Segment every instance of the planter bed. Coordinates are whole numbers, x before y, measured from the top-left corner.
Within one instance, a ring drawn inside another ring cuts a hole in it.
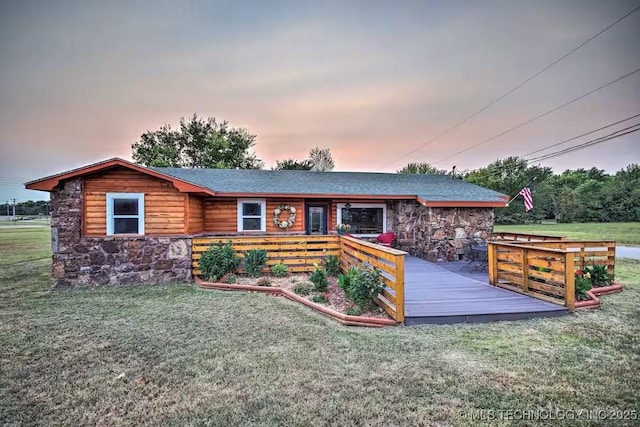
[[[589,298],[588,300],[578,301],[574,304],[576,309],[584,309],[599,308],[601,304],[601,300],[598,297],[602,295],[606,295],[619,292],[623,289],[623,284],[612,284],[612,285],[601,287],[595,287],[588,291],[586,293]]]
[[[271,286],[258,286],[254,284],[257,279],[243,278],[238,278],[238,283],[226,283],[208,282],[198,276],[194,277],[196,284],[200,287],[206,289],[258,292],[281,296],[300,303],[332,318],[345,325],[352,326],[385,327],[397,325],[396,321],[388,317],[384,311],[376,312],[368,312],[358,316],[345,314],[339,309],[345,309],[349,304],[344,297],[344,293],[338,286],[334,278],[330,278],[330,283],[328,291],[321,293],[329,297],[326,305],[311,301],[308,296],[298,295],[292,290],[296,285],[310,283],[306,275],[293,276],[298,282],[293,282],[288,278],[269,278],[272,284]]]

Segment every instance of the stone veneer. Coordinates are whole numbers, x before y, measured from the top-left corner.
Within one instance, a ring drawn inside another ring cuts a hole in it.
[[[476,244],[485,243],[492,234],[494,221],[494,212],[492,208],[436,208],[426,207],[415,201],[401,201],[397,202],[389,202],[387,206],[387,229],[396,232],[397,236],[396,246],[412,255],[431,261],[455,261],[464,259],[464,247],[470,244]]]
[[[53,267],[52,272],[55,286],[61,287],[108,285],[117,285],[134,283],[147,284],[158,284],[191,280],[191,238],[182,236],[161,237],[156,236],[114,237],[82,237],[82,179],[76,179],[65,182],[51,194]]]

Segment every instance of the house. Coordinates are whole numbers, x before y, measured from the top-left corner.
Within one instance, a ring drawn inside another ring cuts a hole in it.
[[[51,192],[53,276],[57,286],[121,284],[126,283],[160,283],[189,280],[191,276],[191,239],[195,236],[210,235],[321,234],[336,233],[337,223],[351,224],[350,234],[367,238],[389,230],[397,234],[397,247],[419,257],[434,261],[459,259],[465,244],[486,241],[493,231],[494,208],[505,206],[508,196],[444,175],[408,175],[384,173],[155,168],[143,167],[118,158],[114,158],[27,183],[25,188]]]

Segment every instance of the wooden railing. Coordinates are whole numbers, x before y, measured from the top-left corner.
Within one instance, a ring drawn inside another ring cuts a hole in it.
[[[537,241],[543,241],[552,240],[556,241],[565,239],[561,236],[543,235],[537,234],[533,234],[509,232],[494,232],[492,236],[492,240],[503,241],[522,241],[526,242]]]
[[[335,235],[321,236],[293,235],[291,236],[244,236],[222,237],[208,237],[194,238],[192,245],[192,262],[193,272],[196,276],[201,273],[197,270],[201,253],[207,250],[211,243],[216,243],[230,241],[233,248],[239,256],[243,257],[243,252],[253,249],[267,249],[267,265],[263,268],[263,272],[269,272],[271,266],[281,262],[288,266],[290,272],[310,272],[315,268],[314,264],[322,264],[328,255],[338,256],[340,252],[339,236]],[[241,265],[237,272],[245,272]]]
[[[378,297],[380,305],[390,316],[398,322],[404,322],[404,264],[406,252],[382,246],[351,237],[340,236],[340,268],[345,273],[351,266],[358,266],[370,269],[377,269],[380,273],[386,288]]]
[[[489,282],[494,285],[554,303],[566,306],[570,311],[575,309],[575,253],[562,249],[518,243],[489,242],[488,246],[489,266]]]
[[[526,245],[536,247],[540,247],[558,249],[574,253],[575,263],[575,269],[583,270],[587,267],[594,264],[606,265],[608,273],[613,281],[615,277],[615,262],[616,242],[608,240],[599,241],[599,240],[588,241],[578,240],[551,240],[542,242],[527,242]]]

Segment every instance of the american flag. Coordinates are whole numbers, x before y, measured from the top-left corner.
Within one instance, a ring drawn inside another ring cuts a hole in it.
[[[519,195],[523,196],[525,207],[526,212],[528,212],[534,208],[533,203],[532,194],[530,188],[527,186],[522,189],[518,194]]]

